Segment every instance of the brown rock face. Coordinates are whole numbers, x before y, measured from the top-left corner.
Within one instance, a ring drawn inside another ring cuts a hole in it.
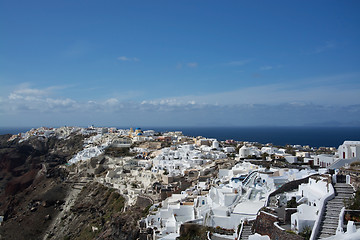
[[[129,207],[125,210],[125,198],[118,193],[114,189],[110,189],[98,183],[90,183],[84,187],[78,196],[74,205],[63,217],[59,227],[54,231],[51,239],[135,239],[139,238],[140,232],[139,225],[138,223],[150,202],[149,200],[142,199],[135,204],[135,206]]]
[[[72,183],[80,180],[75,176],[70,177],[64,165],[72,156],[82,149],[84,136],[75,135],[66,140],[53,138],[41,139],[35,137],[21,143],[16,141],[8,142],[10,135],[2,135],[0,139],[0,215],[5,216],[3,224],[0,229],[0,239],[42,239],[48,231],[47,238],[49,239],[136,239],[141,235],[138,222],[145,213],[146,207],[151,203],[144,199],[139,200],[135,206],[129,207],[124,211],[126,199],[114,190],[97,183],[88,183],[71,201],[75,203],[71,208],[67,208],[67,200],[71,197],[74,190]],[[59,220],[59,224],[56,224],[54,230],[50,226],[54,223],[58,223],[54,220]]]
[[[8,141],[11,135],[0,135],[0,215],[4,216],[4,221],[3,225],[0,229],[0,238],[5,239],[39,239],[51,221],[45,219],[47,215],[51,216],[56,215],[68,191],[68,186],[63,182],[67,174],[65,170],[59,168],[59,166],[67,161],[76,152],[82,149],[82,143],[83,136],[74,136],[77,142],[75,144],[73,139],[69,140],[61,140],[54,138],[45,139],[43,138],[33,137],[26,141],[19,143],[18,140]],[[56,194],[51,194],[51,189],[55,189]],[[45,201],[45,206],[41,205],[41,201]]]

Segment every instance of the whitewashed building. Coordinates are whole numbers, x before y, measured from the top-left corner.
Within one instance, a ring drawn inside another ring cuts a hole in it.
[[[326,178],[320,180],[316,179],[309,178],[309,183],[300,185],[297,192],[296,197],[297,202],[300,204],[297,208],[297,212],[291,215],[291,228],[296,231],[301,232],[305,226],[313,227],[316,220],[319,216],[318,215],[322,202],[324,196],[331,192],[333,192],[333,188],[331,184],[327,182]]]
[[[314,165],[317,166],[324,168],[328,167],[336,161],[334,160],[336,160],[334,155],[325,154],[322,154],[314,156]]]
[[[344,143],[343,144],[339,146],[338,150],[339,158],[342,159],[355,158],[360,159],[360,141],[344,141]]]

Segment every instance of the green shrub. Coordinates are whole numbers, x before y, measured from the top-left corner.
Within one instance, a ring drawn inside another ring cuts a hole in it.
[[[148,205],[142,212],[142,216],[145,217],[149,214],[149,210],[152,205]]]
[[[312,230],[310,226],[305,226],[301,232],[298,234],[303,237],[304,237],[305,240],[309,240],[312,232]]]
[[[297,201],[296,203],[296,198],[294,197],[292,197],[291,200],[287,201],[287,208],[296,208],[298,205]]]
[[[355,210],[360,210],[360,191],[359,189],[355,192],[355,196],[352,197],[348,200],[344,200],[345,207],[348,209]]]

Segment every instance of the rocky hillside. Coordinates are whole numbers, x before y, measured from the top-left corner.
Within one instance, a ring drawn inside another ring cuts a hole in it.
[[[134,206],[124,211],[124,197],[114,191],[88,179],[88,184],[80,189],[74,188],[74,182],[81,181],[76,175],[69,175],[69,171],[65,164],[71,157],[83,148],[84,135],[75,134],[65,139],[60,139],[55,137],[47,138],[32,137],[25,141],[19,143],[18,140],[8,141],[10,135],[0,135],[0,216],[4,216],[4,221],[0,227],[0,239],[136,239],[139,235],[138,221],[149,202],[140,201]]]
[[[50,234],[50,239],[137,239],[140,235],[140,230],[138,222],[145,212],[146,206],[150,203],[148,202],[139,201],[133,206],[125,209],[125,198],[118,193],[114,189],[110,189],[98,183],[90,183],[84,187],[78,196],[74,204],[69,211],[66,211],[62,217],[60,223]]]

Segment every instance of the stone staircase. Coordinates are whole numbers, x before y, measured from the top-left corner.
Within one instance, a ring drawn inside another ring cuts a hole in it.
[[[322,218],[322,220],[318,237],[318,239],[326,238],[332,236],[336,234],[336,230],[338,226],[339,217],[342,207],[344,207],[344,200],[350,198],[352,195],[354,191],[353,187],[351,185],[343,183],[338,183],[334,185],[335,191],[335,196],[332,200],[328,201],[325,207],[325,212]]]
[[[254,170],[256,171],[253,171],[247,175],[245,179],[242,181],[242,185],[245,187],[246,186],[250,183],[252,178],[256,175],[258,171]]]
[[[247,223],[249,224],[243,226],[243,228],[240,238],[240,240],[248,240],[248,238],[251,234],[252,236],[252,222]]]

